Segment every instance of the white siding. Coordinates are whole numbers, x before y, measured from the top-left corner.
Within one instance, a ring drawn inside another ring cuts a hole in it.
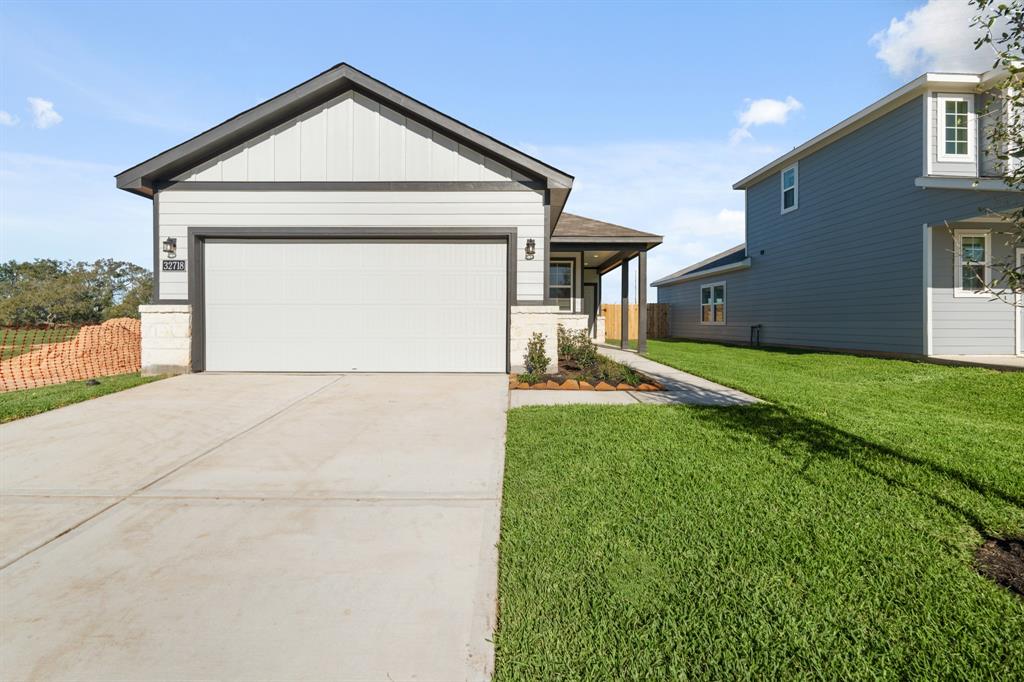
[[[544,209],[542,195],[535,191],[396,192],[311,191],[162,191],[159,196],[160,241],[168,237],[177,237],[179,259],[188,258],[187,230],[191,226],[279,226],[285,235],[289,227],[322,226],[347,226],[371,228],[420,227],[469,227],[504,226],[517,228],[517,299],[534,301],[543,299],[544,231]],[[188,298],[187,272],[160,272],[160,295],[163,300]],[[537,253],[533,260],[524,260],[525,243],[528,238],[535,238]]]
[[[528,179],[499,162],[486,157],[362,94],[348,92],[200,166],[177,176],[176,180],[213,181],[479,181],[523,180]]]
[[[945,227],[933,228],[933,248],[931,304],[932,336],[932,353],[938,355],[980,354],[1006,355],[1015,354],[1015,310],[1010,304],[985,297],[957,297],[954,293],[955,271],[957,264],[953,237]],[[993,262],[1000,261],[1009,255],[1003,242],[997,235],[990,240]]]

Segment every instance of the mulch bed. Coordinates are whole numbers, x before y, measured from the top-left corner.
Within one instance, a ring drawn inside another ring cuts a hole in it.
[[[1004,540],[992,538],[986,541],[977,551],[975,555],[975,568],[979,573],[1024,598],[1024,538]]]
[[[560,363],[558,373],[542,375],[541,380],[531,383],[520,380],[519,375],[510,374],[510,389],[525,390],[585,390],[608,391],[622,390],[633,391],[658,391],[663,390],[663,386],[653,379],[638,372],[633,372],[641,378],[641,382],[635,385],[623,382],[612,383],[602,380],[596,380],[591,376],[576,368]]]

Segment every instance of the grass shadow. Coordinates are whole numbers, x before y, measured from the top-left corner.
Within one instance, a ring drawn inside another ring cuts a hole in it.
[[[846,461],[860,470],[883,481],[888,485],[925,497],[963,518],[973,528],[983,536],[991,536],[992,532],[977,514],[936,491],[960,488],[990,500],[995,499],[1020,511],[1024,511],[1024,499],[977,480],[961,471],[877,443],[775,405],[761,404],[738,408],[691,407],[692,413],[700,420],[728,430],[748,432],[785,452],[805,453],[809,456],[798,470],[800,475],[813,483],[807,472],[815,462],[826,458]],[[883,466],[894,465],[911,468],[903,477],[894,471],[882,471]],[[931,484],[913,480],[913,473],[923,474],[932,479]]]

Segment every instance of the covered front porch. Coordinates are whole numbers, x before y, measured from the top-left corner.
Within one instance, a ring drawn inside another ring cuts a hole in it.
[[[545,288],[549,302],[567,315],[586,315],[586,324],[592,338],[599,342],[604,342],[604,321],[601,315],[602,289],[602,277],[618,268],[622,270],[618,297],[622,311],[620,347],[627,349],[629,341],[629,287],[635,267],[637,286],[636,295],[639,313],[637,336],[637,348],[641,353],[647,349],[647,252],[662,242],[662,236],[563,212],[552,234],[547,259]]]

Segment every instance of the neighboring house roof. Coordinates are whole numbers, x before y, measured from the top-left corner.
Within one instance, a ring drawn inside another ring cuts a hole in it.
[[[341,63],[287,91],[239,114],[192,138],[116,175],[117,188],[145,196],[152,196],[155,182],[169,179],[275,127],[349,90],[356,90],[383,102],[404,114],[518,170],[524,174],[543,182],[552,195],[552,205],[561,208],[572,186],[572,176],[436,110],[346,64]]]
[[[566,243],[637,243],[652,246],[662,243],[662,236],[617,225],[569,213],[563,213],[556,224],[552,234],[552,241]]]
[[[958,90],[972,90],[988,86],[1005,75],[1005,71],[994,70],[980,74],[936,73],[926,73],[851,116],[735,183],[732,189],[745,189],[762,180],[768,176],[849,134],[915,98],[930,88],[937,86],[946,87]]]
[[[750,260],[746,252],[745,242],[729,249],[653,282],[651,286],[661,286],[674,284],[698,278],[735,270],[746,269],[750,264]]]

